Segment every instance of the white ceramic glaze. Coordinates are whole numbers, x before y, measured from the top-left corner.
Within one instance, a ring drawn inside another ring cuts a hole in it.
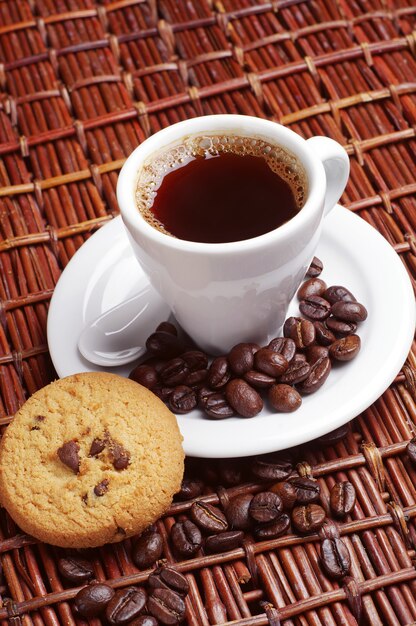
[[[415,324],[413,290],[405,268],[400,259],[385,239],[362,219],[337,205],[326,219],[316,254],[324,263],[323,279],[329,284],[344,284],[368,308],[368,319],[358,327],[363,346],[355,360],[333,368],[324,386],[315,394],[304,397],[302,406],[293,414],[274,414],[267,405],[259,415],[251,419],[232,418],[224,421],[208,421],[199,410],[177,417],[184,440],[184,449],[187,455],[205,457],[237,457],[270,452],[303,443],[337,428],[360,413],[379,397],[392,381],[404,362],[411,345]],[[47,329],[50,354],[58,375],[62,377],[79,372],[104,370],[84,360],[77,348],[78,339],[84,327],[113,307],[122,303],[137,293],[146,291],[150,302],[158,297],[134,256],[120,218],[116,218],[98,231],[78,250],[64,270],[57,284],[49,308]],[[127,377],[132,368],[132,364],[107,370]],[[288,315],[298,315],[298,304],[296,296],[289,305]],[[154,327],[165,320],[155,317]]]
[[[230,115],[215,115],[187,120],[163,129],[146,140],[129,156],[120,173],[117,186],[117,197],[123,219],[135,254],[153,286],[167,302],[179,323],[202,348],[212,354],[222,353],[240,341],[263,343],[276,334],[284,320],[289,303],[299,285],[314,254],[319,240],[324,212],[328,212],[338,200],[348,179],[349,165],[347,154],[339,144],[325,137],[315,137],[307,141],[287,128],[270,121],[248,116]],[[162,149],[190,135],[214,133],[260,138],[279,145],[294,154],[304,166],[308,182],[307,200],[301,211],[287,223],[264,235],[243,241],[217,244],[200,243],[180,240],[162,233],[148,224],[137,209],[135,198],[137,174],[143,164]]]

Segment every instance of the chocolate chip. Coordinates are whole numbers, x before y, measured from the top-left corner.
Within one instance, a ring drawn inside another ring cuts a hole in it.
[[[65,443],[57,450],[58,457],[62,463],[72,470],[76,475],[79,471],[80,462],[79,455],[79,451],[80,447],[78,443],[74,440]]]
[[[94,487],[94,494],[99,497],[104,495],[108,490],[109,480],[105,479],[100,482]]]
[[[88,456],[90,457],[94,457],[96,456],[104,450],[106,443],[105,445],[105,440],[98,438],[94,438],[94,440],[92,441]]]

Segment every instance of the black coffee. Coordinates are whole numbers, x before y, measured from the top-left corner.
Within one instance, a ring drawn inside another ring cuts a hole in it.
[[[160,231],[183,240],[210,243],[220,243],[245,240],[261,235],[277,228],[295,216],[302,207],[306,194],[306,178],[303,168],[294,156],[280,147],[262,140],[246,137],[229,136],[193,137],[160,153],[143,167],[139,175],[137,189],[137,201],[139,209],[149,223]]]

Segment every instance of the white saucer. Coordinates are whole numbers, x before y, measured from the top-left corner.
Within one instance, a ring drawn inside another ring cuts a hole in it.
[[[340,284],[349,288],[368,310],[368,319],[360,325],[358,332],[362,340],[361,351],[354,361],[334,368],[324,386],[315,394],[305,397],[299,410],[291,414],[276,414],[264,409],[261,414],[251,419],[233,418],[221,421],[205,420],[199,410],[178,417],[186,455],[215,458],[245,456],[280,450],[312,440],[348,422],[375,401],[391,383],[403,364],[410,348],[415,326],[415,311],[413,291],[404,266],[388,242],[362,219],[338,205],[326,219],[321,240],[316,254],[324,263],[323,279],[329,284]],[[50,354],[57,372],[62,377],[78,372],[103,370],[83,359],[77,348],[77,340],[85,324],[147,286],[148,281],[131,251],[122,221],[119,216],[103,227],[89,239],[73,257],[60,278],[50,304],[47,329]],[[128,375],[134,363],[110,370],[121,375]],[[288,315],[298,315],[298,302],[292,301]]]

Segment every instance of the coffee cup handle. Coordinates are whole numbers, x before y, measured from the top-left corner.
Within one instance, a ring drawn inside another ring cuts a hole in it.
[[[336,204],[344,190],[348,180],[350,169],[349,159],[346,151],[339,143],[327,137],[321,136],[315,136],[307,140],[307,144],[314,156],[316,155],[322,162],[324,167],[327,181],[324,208],[324,216],[328,214]]]

